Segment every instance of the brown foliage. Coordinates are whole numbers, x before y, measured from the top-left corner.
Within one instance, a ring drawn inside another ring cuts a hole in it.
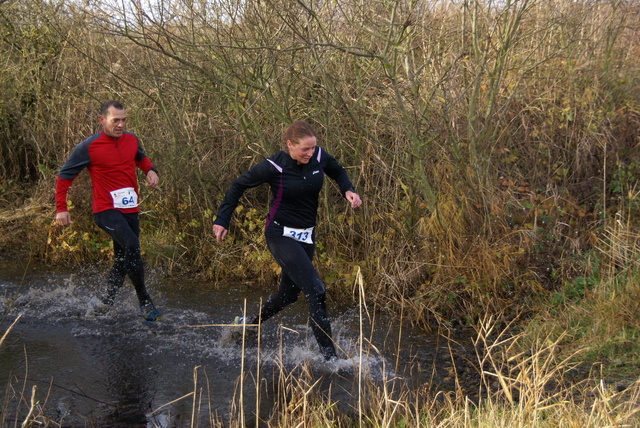
[[[320,133],[320,143],[346,166],[366,205],[357,211],[347,210],[333,185],[327,185],[320,214],[323,247],[318,250],[318,267],[336,294],[349,294],[357,265],[361,267],[372,296],[384,303],[408,299],[418,319],[465,319],[489,311],[518,310],[537,294],[558,288],[575,273],[576,257],[598,244],[594,236],[621,206],[633,208],[638,130],[638,5],[633,2],[537,2],[521,0],[498,6],[493,2],[405,1],[257,2],[191,2],[159,1],[152,4],[136,1],[121,3],[122,10],[98,10],[73,3],[7,2],[0,4],[2,64],[0,68],[0,138],[3,205],[11,205],[14,189],[42,181],[49,183],[74,144],[96,130],[95,109],[104,98],[120,98],[129,109],[129,129],[138,135],[161,174],[160,191],[144,194],[143,242],[148,262],[175,272],[197,273],[216,278],[251,278],[270,281],[277,272],[265,257],[259,231],[249,231],[251,220],[238,215],[233,231],[235,245],[217,246],[211,238],[211,220],[225,190],[235,176],[279,147],[279,135],[287,124],[298,117],[311,121]],[[53,232],[49,242],[42,227],[31,232],[28,239],[43,243],[29,247],[40,257],[61,262],[63,242],[78,252],[70,260],[101,259],[104,248],[99,234],[77,239],[90,228],[88,220],[70,232]],[[256,189],[242,200],[252,218],[265,211],[266,191]],[[40,187],[37,192],[51,205],[51,190]]]

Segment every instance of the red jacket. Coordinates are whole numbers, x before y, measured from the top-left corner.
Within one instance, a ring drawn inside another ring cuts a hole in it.
[[[55,198],[56,202],[56,212],[68,211],[66,200],[69,187],[81,170],[87,167],[92,182],[92,209],[94,213],[110,209],[114,209],[114,203],[110,192],[121,189],[131,187],[138,193],[136,166],[146,174],[154,167],[140,146],[139,141],[135,135],[125,132],[119,138],[109,137],[101,131],[77,144],[60,170],[57,178]],[[130,208],[115,208],[126,213],[139,212],[139,207]]]

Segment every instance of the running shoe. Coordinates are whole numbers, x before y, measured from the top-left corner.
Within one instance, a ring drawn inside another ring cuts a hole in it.
[[[100,300],[96,298],[92,298],[89,302],[89,306],[88,308],[87,315],[98,317],[106,315],[112,307],[112,305],[106,304]]]
[[[248,318],[246,317],[236,316],[234,319],[233,324],[237,325],[248,324]]]
[[[151,300],[147,300],[140,305],[140,310],[146,322],[152,322],[157,321],[161,318],[161,313],[157,310]]]
[[[94,315],[99,316],[104,315],[108,313],[112,306],[113,305],[106,304],[102,302],[98,302],[92,307]]]
[[[120,286],[114,285],[111,281],[107,287],[107,289],[100,299],[102,303],[106,305],[111,306],[113,305],[116,297],[120,288]]]
[[[245,333],[249,338],[256,337],[258,332],[258,326],[251,322],[250,318],[246,317],[236,316],[233,321],[233,325],[240,327],[244,326]]]
[[[236,316],[234,319],[233,324],[238,326],[242,326],[244,325],[247,330],[257,331],[258,329],[257,323],[253,321],[251,321],[251,318],[247,317]]]

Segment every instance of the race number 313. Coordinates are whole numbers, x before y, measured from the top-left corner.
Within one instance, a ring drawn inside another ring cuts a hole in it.
[[[291,228],[285,226],[283,229],[283,236],[291,238],[297,241],[309,244],[313,243],[312,239],[313,233],[313,227],[307,228],[305,229]]]

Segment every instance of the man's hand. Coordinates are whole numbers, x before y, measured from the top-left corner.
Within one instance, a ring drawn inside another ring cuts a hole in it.
[[[70,214],[67,210],[63,212],[58,212],[55,219],[56,223],[61,226],[67,226],[71,224],[72,222]]]
[[[352,191],[348,191],[345,193],[345,197],[350,203],[352,208],[354,208],[359,207],[362,203],[361,199],[360,199],[359,195]]]
[[[159,178],[156,172],[152,170],[149,170],[146,175],[146,182],[148,187],[152,189],[156,187],[157,186],[159,182]]]

